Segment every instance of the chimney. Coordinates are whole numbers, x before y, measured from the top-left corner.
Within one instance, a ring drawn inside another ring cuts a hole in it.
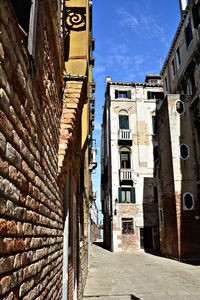
[[[107,82],[112,80],[111,76],[106,76],[106,85],[107,83]]]
[[[180,8],[181,16],[182,16],[187,6],[187,0],[179,0]]]

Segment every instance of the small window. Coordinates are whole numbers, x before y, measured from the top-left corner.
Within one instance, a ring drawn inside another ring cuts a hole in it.
[[[133,219],[131,218],[122,218],[122,234],[134,234]]]
[[[183,209],[186,210],[190,210],[194,209],[194,199],[192,194],[188,192],[187,192],[183,194]]]
[[[186,144],[182,144],[180,147],[180,157],[185,160],[188,159],[189,155],[189,148]]]
[[[179,46],[176,50],[176,61],[177,67],[178,69],[181,63],[180,49]]]
[[[184,101],[179,100],[177,101],[176,102],[176,112],[180,115],[182,115],[185,111],[185,106],[183,102]]]
[[[159,218],[161,224],[163,221],[163,210],[161,209],[159,209]]]
[[[154,186],[154,203],[158,203],[158,192],[157,187]]]
[[[131,91],[129,90],[127,91],[115,90],[115,97],[116,99],[121,98],[127,98],[131,99]]]
[[[153,134],[156,134],[157,132],[157,117],[156,116],[152,116],[152,130]]]
[[[188,48],[193,38],[192,29],[191,22],[190,19],[186,27],[185,28],[185,34],[186,48]]]
[[[121,203],[136,203],[135,189],[134,187],[132,188],[119,188],[118,193],[118,202]]]
[[[166,75],[164,79],[164,85],[166,93],[168,90],[168,80]]]
[[[159,158],[159,151],[158,146],[155,146],[153,150],[154,162],[158,160]]]
[[[175,63],[174,59],[172,59],[171,64],[171,70],[172,76],[174,79],[176,72],[175,67]]]

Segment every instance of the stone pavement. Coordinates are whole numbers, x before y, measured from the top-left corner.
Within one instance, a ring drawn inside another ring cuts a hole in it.
[[[173,260],[157,256],[142,252],[136,253],[122,253],[118,254],[112,253],[96,245],[93,245],[92,252],[92,260],[84,293],[83,300],[92,300],[96,299],[103,300],[126,300],[130,299],[141,300],[166,300],[170,299],[177,300],[200,300],[200,266],[195,266],[183,263]]]

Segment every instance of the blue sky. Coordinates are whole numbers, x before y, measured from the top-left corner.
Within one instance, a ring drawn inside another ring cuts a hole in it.
[[[100,181],[100,140],[102,116],[102,107],[104,103],[105,85],[105,76],[110,75],[114,81],[144,81],[146,74],[159,74],[161,66],[165,59],[180,19],[179,0],[161,0],[157,1],[149,0],[93,0],[93,36],[96,40],[94,55],[95,59],[95,66],[93,70],[93,76],[96,83],[96,90],[95,94],[96,102],[95,127],[94,136],[96,142],[98,153],[98,166],[93,177],[93,189],[97,194],[97,205],[100,210],[100,195],[99,191]]]

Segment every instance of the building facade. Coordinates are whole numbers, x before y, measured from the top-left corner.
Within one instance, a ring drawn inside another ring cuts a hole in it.
[[[88,266],[90,215],[89,211],[93,198],[90,164],[94,164],[92,137],[94,114],[94,84],[92,77],[94,39],[92,39],[92,1],[85,0],[27,1],[1,0],[0,5],[0,68],[1,72],[0,81],[0,216],[0,299],[81,299],[86,278]]]
[[[133,82],[118,82],[112,81],[109,75],[106,79],[106,86],[105,101],[103,115],[101,149],[101,193],[102,209],[104,216],[104,245],[109,249],[115,252],[137,251],[141,249],[151,250],[159,250],[157,191],[153,177],[154,164],[153,151],[156,155],[157,143],[156,138],[156,101],[163,98],[163,89],[161,83],[161,77],[158,75],[147,75],[145,82],[141,83]]]
[[[200,242],[198,233],[200,229],[200,174],[199,170],[200,158],[200,136],[199,132],[200,118],[200,103],[199,99],[200,89],[200,33],[199,29],[200,21],[200,5],[199,1],[180,1],[181,13],[181,20],[176,32],[171,46],[161,72],[164,86],[165,100],[159,103],[157,107],[157,114],[159,154],[160,158],[155,166],[155,173],[158,186],[158,200],[160,219],[160,246],[162,254],[181,260],[191,260],[200,259]]]

